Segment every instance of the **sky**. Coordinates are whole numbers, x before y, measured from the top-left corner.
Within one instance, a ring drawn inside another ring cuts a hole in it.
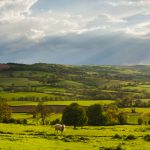
[[[6,63],[10,62],[31,64],[34,63],[45,63],[68,64],[72,64],[79,65],[77,64],[98,65],[150,65],[150,0],[0,0],[0,63]]]

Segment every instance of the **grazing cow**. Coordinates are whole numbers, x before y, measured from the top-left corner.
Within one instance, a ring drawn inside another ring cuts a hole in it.
[[[61,131],[62,134],[65,129],[65,125],[57,124],[55,126],[55,133],[57,131],[58,134],[58,131]]]

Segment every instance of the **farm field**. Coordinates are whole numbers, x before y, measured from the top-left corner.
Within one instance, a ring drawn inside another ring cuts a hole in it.
[[[34,119],[32,114],[30,113],[12,113],[12,118],[17,119],[22,119],[20,120],[25,119],[26,119],[28,123],[29,124],[40,125],[41,123],[41,119],[38,118]],[[57,113],[51,113],[49,117],[47,119],[48,124],[49,124],[53,121],[57,119],[60,119],[61,121],[62,114],[60,113],[55,114]]]
[[[54,97],[52,96],[54,95],[45,93],[31,92],[17,92],[11,93],[5,92],[1,92],[0,95],[0,97],[4,97],[3,98],[8,100],[9,101],[13,100],[12,101],[14,100],[12,99],[16,99],[22,97],[32,97],[36,96],[40,98],[45,97]]]
[[[135,111],[138,113],[150,113],[150,108],[145,108],[147,107],[143,108],[145,107],[141,108],[135,108]],[[119,109],[125,112],[131,112],[131,108],[121,108]]]
[[[116,101],[110,100],[97,100],[95,101],[91,100],[87,100],[73,101],[69,100],[71,101],[52,101],[44,102],[45,105],[70,105],[72,103],[77,102],[79,105],[84,106],[89,106],[95,104],[101,104],[101,105],[114,103]],[[38,103],[39,102],[25,101],[8,101],[8,104],[11,106],[22,106],[33,105],[37,105]]]
[[[38,149],[43,150],[47,149],[52,150],[56,149],[59,150],[74,150],[78,149],[89,150],[97,150],[109,148],[116,148],[119,144],[123,148],[127,150],[149,150],[150,146],[149,141],[145,141],[147,140],[143,138],[147,136],[145,135],[150,135],[150,127],[148,126],[140,126],[136,125],[132,126],[131,125],[125,126],[103,126],[95,127],[91,126],[79,127],[75,130],[71,127],[66,127],[66,129],[63,135],[59,134],[56,135],[54,132],[54,127],[52,126],[44,126],[24,125],[4,124],[0,124],[0,149],[5,150],[27,150],[25,149],[32,150],[36,150]],[[133,138],[130,139],[129,135],[133,135]],[[119,137],[114,135],[118,134],[120,136]]]

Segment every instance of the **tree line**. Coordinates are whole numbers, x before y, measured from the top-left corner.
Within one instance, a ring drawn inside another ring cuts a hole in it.
[[[127,121],[128,117],[126,113],[118,109],[117,105],[113,104],[105,105],[95,104],[90,106],[86,108],[81,107],[78,103],[73,103],[71,104],[65,108],[62,114],[62,119],[57,119],[55,120],[50,124],[63,123],[67,125],[73,125],[75,129],[78,126],[82,126],[86,125],[97,126],[118,125],[123,125],[127,124]],[[0,122],[9,123],[18,123],[27,124],[27,120],[26,119],[20,120],[16,120],[12,118],[12,112],[9,106],[6,101],[2,100],[0,102]],[[33,118],[40,118],[43,125],[46,124],[47,119],[53,112],[53,110],[50,110],[43,102],[39,102],[32,114],[33,114]],[[140,116],[139,114],[138,123],[139,124],[144,124],[142,123],[149,124],[150,124],[150,119],[144,121],[145,116]],[[149,115],[145,117],[148,118],[150,117],[150,113],[145,115]]]

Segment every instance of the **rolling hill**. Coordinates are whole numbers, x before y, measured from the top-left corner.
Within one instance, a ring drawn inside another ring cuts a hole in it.
[[[41,63],[29,65],[23,64],[7,63],[9,64],[0,64],[0,98],[5,99],[9,101],[45,101],[70,100],[116,100],[120,99],[125,96],[130,96],[137,99],[150,99],[150,66],[144,66],[140,65],[134,66],[106,66],[84,65],[80,65],[76,66],[72,65],[46,64]]]

